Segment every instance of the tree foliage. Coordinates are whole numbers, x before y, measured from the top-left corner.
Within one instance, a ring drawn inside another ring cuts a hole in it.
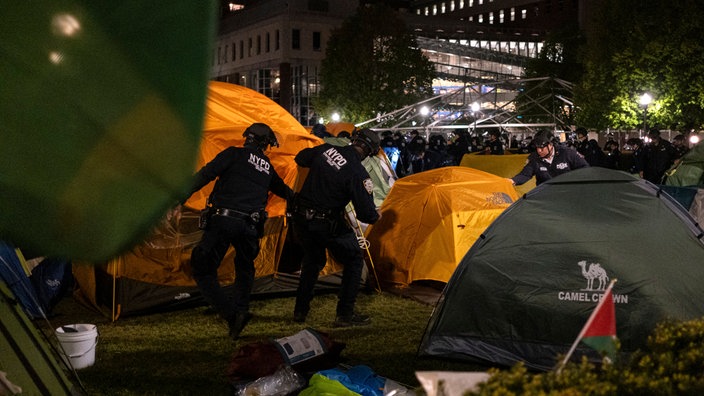
[[[432,83],[435,73],[432,63],[423,55],[413,35],[408,31],[403,21],[394,10],[382,3],[360,7],[356,13],[344,21],[341,27],[333,32],[327,46],[326,56],[322,63],[320,78],[322,87],[319,95],[314,103],[317,114],[329,117],[333,112],[338,112],[346,121],[359,122],[416,102],[428,97],[432,94]]]
[[[592,21],[593,29],[585,55],[585,75],[575,91],[575,97],[580,106],[578,123],[598,128],[611,127],[629,129],[639,127],[643,122],[644,108],[637,103],[639,96],[646,92],[655,99],[647,108],[648,125],[666,129],[699,129],[704,123],[704,66],[700,61],[704,56],[704,44],[700,39],[700,27],[696,17],[704,12],[704,2],[693,0],[673,1],[657,0],[640,1],[622,0],[601,1],[601,7]]]

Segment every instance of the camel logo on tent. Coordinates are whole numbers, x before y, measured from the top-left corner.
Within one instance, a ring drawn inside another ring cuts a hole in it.
[[[603,269],[599,263],[590,263],[588,267],[585,259],[577,263],[581,268],[582,274],[586,281],[586,288],[581,289],[587,291],[595,291],[593,290],[601,291],[605,290],[609,282],[609,278],[607,274],[605,269]],[[595,288],[595,279],[598,282]]]
[[[598,263],[588,263],[585,259],[576,263],[581,269],[581,274],[585,282],[584,287],[579,289],[579,291],[559,291],[557,295],[558,299],[562,301],[593,302],[597,302],[601,300],[608,285],[610,279],[605,269]],[[620,304],[628,304],[629,294],[619,294],[613,293],[614,302]]]

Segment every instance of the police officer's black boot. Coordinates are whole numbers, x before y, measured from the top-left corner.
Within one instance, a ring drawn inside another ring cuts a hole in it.
[[[293,321],[297,323],[304,323],[306,320],[307,314],[302,312],[296,311],[295,311],[293,315]]]
[[[365,326],[371,324],[371,318],[367,315],[354,313],[350,315],[338,315],[335,320],[334,327],[342,327],[361,326]]]
[[[240,334],[253,316],[250,312],[237,312],[234,316],[228,319],[229,335],[234,340],[238,339]]]

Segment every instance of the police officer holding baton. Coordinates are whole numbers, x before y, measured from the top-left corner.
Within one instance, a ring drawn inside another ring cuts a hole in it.
[[[374,131],[363,129],[354,134],[351,145],[342,147],[326,144],[301,150],[294,159],[300,167],[309,168],[309,172],[300,192],[296,195],[292,208],[293,229],[304,251],[293,318],[295,322],[305,322],[314,293],[314,287],[320,272],[326,264],[326,248],[337,261],[344,265],[341,288],[339,293],[334,326],[339,327],[366,325],[372,322],[368,316],[356,313],[354,309],[364,265],[363,253],[354,231],[346,221],[345,207],[351,201],[360,221],[371,224],[381,218],[373,202],[373,183],[361,161],[366,157],[376,155],[380,147],[380,139]]]

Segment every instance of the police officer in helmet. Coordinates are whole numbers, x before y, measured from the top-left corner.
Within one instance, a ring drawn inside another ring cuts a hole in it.
[[[525,183],[533,177],[536,177],[536,184],[538,185],[552,178],[575,169],[587,167],[590,166],[586,161],[575,149],[557,144],[555,138],[551,132],[547,131],[539,131],[532,140],[533,144],[536,148],[535,152],[530,153],[523,168],[520,173],[509,179],[514,185],[521,185]]]
[[[215,185],[201,219],[205,222],[202,239],[192,252],[191,259],[192,274],[202,294],[228,324],[230,336],[235,340],[252,317],[249,311],[250,296],[254,281],[255,270],[254,261],[260,250],[259,241],[262,236],[267,215],[265,209],[269,191],[288,200],[293,197],[293,193],[276,172],[265,152],[271,146],[279,147],[276,136],[269,126],[263,123],[254,123],[243,132],[245,142],[243,147],[229,146],[196,173],[193,187],[189,196],[216,178]],[[221,288],[217,278],[217,269],[231,244],[236,252],[234,262],[235,272],[234,301],[230,300]]]
[[[351,201],[359,221],[371,224],[381,218],[372,200],[373,183],[361,161],[366,157],[373,156],[379,151],[380,141],[377,133],[365,128],[354,133],[351,145],[339,147],[327,143],[300,151],[294,159],[298,165],[309,169],[308,175],[301,189],[294,200],[292,217],[294,232],[304,250],[293,318],[295,322],[304,323],[310,310],[310,303],[314,295],[314,287],[320,272],[326,264],[326,250],[344,266],[334,325],[340,327],[366,325],[371,322],[369,317],[355,312],[354,308],[364,264],[363,252],[358,243],[355,232],[346,221],[345,207]]]

